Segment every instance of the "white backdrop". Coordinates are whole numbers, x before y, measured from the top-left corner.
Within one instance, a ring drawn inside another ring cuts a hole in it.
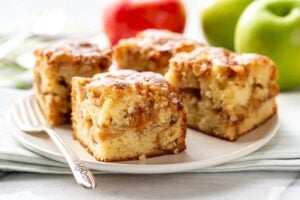
[[[84,26],[87,30],[94,31],[101,31],[101,13],[104,6],[110,0],[0,0],[0,30],[14,23],[19,22],[36,14],[47,11],[47,10],[60,9],[66,12],[68,16],[68,21],[79,23]],[[209,3],[210,0],[185,0],[186,6],[188,13],[188,19],[186,29],[186,34],[187,36],[195,39],[202,40],[202,35],[200,30],[200,26],[199,17],[200,9],[205,3]]]

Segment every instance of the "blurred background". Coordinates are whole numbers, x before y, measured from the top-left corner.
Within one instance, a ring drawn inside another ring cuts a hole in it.
[[[0,27],[5,32],[10,32],[12,26],[17,24],[25,26],[29,24],[25,22],[43,13],[48,12],[52,10],[57,10],[62,11],[66,14],[68,22],[65,28],[65,31],[70,31],[70,29],[75,28],[84,31],[93,33],[94,32],[98,32],[102,30],[102,21],[101,19],[103,10],[106,5],[114,0],[78,0],[74,1],[70,0],[45,0],[41,1],[33,0],[25,0],[21,1],[17,0],[0,0],[0,14],[1,12],[0,22],[1,26]],[[188,11],[187,28],[187,35],[190,37],[199,38],[200,31],[200,27],[197,22],[199,22],[199,8],[203,5],[207,4],[211,0],[183,0]]]
[[[18,34],[25,32],[32,28],[35,24],[41,22],[42,35],[46,32],[50,32],[50,38],[31,38],[17,45],[15,49],[5,54],[4,58],[1,58],[1,46],[0,49],[0,86],[24,89],[31,88],[32,77],[30,69],[33,65],[34,59],[32,55],[32,51],[37,48],[47,45],[50,43],[62,40],[86,40],[95,42],[104,47],[108,46],[108,42],[103,32],[103,13],[104,7],[112,0],[78,0],[74,1],[70,0],[45,0],[41,1],[33,0],[26,0],[22,1],[16,0],[12,0],[6,1],[2,0],[0,3],[0,46],[10,38],[14,37]],[[186,36],[198,40],[202,40],[199,22],[199,8],[208,1],[204,0],[192,1],[194,0],[185,0],[184,2],[186,9],[187,18],[185,32]],[[47,18],[48,15],[52,16]]]
[[[161,28],[176,29],[175,32],[183,32],[186,37],[206,42],[212,46],[223,47],[239,53],[256,53],[268,56],[275,62],[279,73],[279,84],[282,91],[299,89],[300,83],[300,0],[187,0],[83,0],[44,0],[40,1],[34,0],[12,0],[6,1],[0,0],[0,86],[27,89],[31,87],[32,77],[30,70],[33,66],[34,60],[31,52],[35,49],[62,40],[82,40],[95,42],[102,47],[107,47],[111,44],[115,44],[126,33],[130,27],[124,28],[123,24],[129,22],[132,24],[141,23],[135,27],[142,26],[146,22],[140,19],[145,17]],[[14,37],[13,43],[18,43],[18,46],[4,43]],[[185,11],[182,16],[178,10],[184,3]],[[161,5],[164,1],[169,11],[163,11]],[[130,16],[130,9],[136,10],[137,16]],[[161,19],[168,14],[168,21]],[[133,31],[128,35],[134,36]],[[121,14],[117,20],[117,14]]]

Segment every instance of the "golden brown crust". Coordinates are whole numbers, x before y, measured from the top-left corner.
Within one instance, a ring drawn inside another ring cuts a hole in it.
[[[167,90],[172,89],[170,90],[175,90],[173,86],[172,86],[167,82],[166,81],[162,75],[155,73],[151,72],[147,72],[139,73],[137,71],[131,70],[118,70],[120,71],[112,72],[114,73],[108,72],[104,73],[95,75],[91,80],[91,83],[86,86],[89,87],[94,87],[100,89],[104,87],[106,88],[112,86],[120,88],[129,87],[136,87],[138,90],[143,88],[138,88],[143,86],[152,87],[159,87],[164,89]]]
[[[64,62],[80,64],[86,64],[96,66],[102,63],[102,67],[106,67],[107,70],[111,63],[111,50],[102,50],[95,44],[87,42],[80,42],[76,43],[75,42],[71,43],[59,43],[49,47],[41,49],[35,50],[35,57],[43,57],[47,60],[48,64],[56,63],[60,62]],[[108,63],[106,64],[102,62]]]
[[[202,46],[205,45],[192,40],[184,38],[181,34],[175,33],[165,30],[158,30],[150,29],[145,31],[138,33],[136,37],[122,40],[113,48],[113,57],[116,62],[118,68],[123,69],[133,69],[139,71],[152,71],[163,74],[167,71],[169,59],[177,53],[180,52],[189,52],[198,46]]]
[[[198,47],[193,51],[189,53],[183,52],[178,54],[170,60],[171,66],[176,63],[176,70],[180,71],[181,70],[180,66],[185,67],[185,63],[189,62],[190,69],[196,77],[209,75],[212,70],[217,70],[221,73],[229,73],[229,76],[233,77],[237,77],[241,79],[245,79],[248,76],[249,68],[258,63],[268,65],[274,65],[273,61],[267,57],[256,54],[239,54],[235,53],[223,48],[205,47]],[[277,78],[275,67],[273,73],[272,80],[276,80]]]
[[[146,72],[140,73],[136,71],[132,70],[118,70],[120,71],[101,73],[103,74],[98,74],[89,80],[86,81],[90,82],[86,85],[86,89],[94,93],[94,97],[101,93],[105,90],[110,90],[111,87],[123,89],[127,87],[135,88],[138,92],[142,92],[143,89],[149,88],[148,90],[162,93],[168,98],[170,103],[177,106],[182,108],[183,106],[181,102],[178,97],[176,88],[166,81],[162,75],[156,73],[150,72]],[[147,95],[146,93],[141,95]]]
[[[187,48],[183,51],[189,51],[193,50],[196,46],[200,46],[205,45],[197,42],[197,41],[185,38],[182,34],[176,33],[166,30],[148,29],[137,34],[136,38],[137,46],[144,49],[151,49],[155,51],[162,52],[168,52],[174,54],[180,52],[185,48]]]
[[[121,71],[112,72],[114,73],[108,72],[104,73],[95,75],[91,80],[93,86],[101,87],[104,86],[106,87],[114,85],[118,87],[137,85],[138,84],[143,84],[149,86],[154,85],[152,86],[157,86],[168,89],[166,88],[170,87],[170,85],[164,78],[162,75],[156,73],[150,72],[138,73],[137,71],[131,70],[119,70]]]

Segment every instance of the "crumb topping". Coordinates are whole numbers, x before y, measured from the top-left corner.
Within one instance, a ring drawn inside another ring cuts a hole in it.
[[[102,62],[105,57],[110,60],[111,55],[111,51],[109,50],[102,50],[95,44],[87,42],[73,42],[69,43],[60,43],[41,49],[39,49],[34,52],[37,57],[46,57],[48,61],[48,63],[57,62],[62,62],[64,61],[76,63],[80,63],[97,64],[102,60]]]
[[[175,63],[179,63],[188,62],[192,64],[195,69],[192,69],[196,72],[195,74],[201,75],[208,71],[215,70],[225,71],[226,70],[230,70],[236,74],[232,75],[238,75],[244,78],[247,74],[247,67],[256,63],[261,62],[274,65],[274,64],[270,59],[265,56],[263,56],[256,54],[238,54],[230,51],[223,48],[205,47],[199,47],[189,53],[179,53],[169,61]],[[276,78],[274,75],[274,79]]]
[[[177,89],[165,80],[163,76],[157,73],[149,72],[139,72],[132,70],[118,70],[120,71],[109,72],[98,74],[88,80],[87,84],[85,86],[88,91],[94,96],[98,96],[109,91],[114,90],[127,90],[138,93],[143,96],[154,96],[158,95],[160,96],[164,96],[166,101],[177,108],[183,109],[182,101],[181,102],[177,93]]]
[[[133,85],[140,84],[151,86],[157,86],[168,89],[170,85],[169,84],[164,78],[162,75],[156,73],[150,72],[140,72],[142,73],[132,70],[120,70],[120,71],[101,73],[103,74],[98,74],[93,77],[91,81],[90,86],[110,86],[114,85],[120,87],[124,86],[129,86]]]
[[[170,53],[179,51],[182,46],[188,47],[186,46],[191,46],[191,48],[195,48],[194,47],[199,45],[199,46],[203,45],[193,40],[185,38],[182,34],[176,33],[166,30],[165,30],[148,29],[137,34],[136,41],[137,41],[137,45],[142,48],[149,48],[154,49],[158,51],[170,52]]]

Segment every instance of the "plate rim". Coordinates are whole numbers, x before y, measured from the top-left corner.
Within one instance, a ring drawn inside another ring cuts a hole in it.
[[[90,169],[113,173],[141,174],[162,174],[171,173],[188,172],[194,170],[199,170],[231,162],[237,159],[245,156],[250,154],[259,149],[269,142],[277,133],[280,125],[279,120],[278,113],[276,113],[272,116],[265,122],[254,130],[264,125],[271,120],[275,120],[275,125],[271,128],[270,132],[265,135],[261,140],[254,142],[245,148],[229,153],[225,155],[211,158],[205,160],[193,161],[181,163],[159,164],[133,164],[113,162],[104,162],[98,161],[98,163],[93,163],[88,161],[82,160]],[[45,149],[38,145],[29,141],[22,136],[22,133],[29,134],[20,130],[16,125],[14,121],[12,116],[12,112],[9,113],[8,123],[10,131],[15,139],[23,146],[31,151],[55,161],[61,162],[67,164],[67,163],[62,154]],[[12,108],[13,110],[15,106],[19,106],[19,104],[14,104]],[[28,97],[27,95],[22,101]]]

